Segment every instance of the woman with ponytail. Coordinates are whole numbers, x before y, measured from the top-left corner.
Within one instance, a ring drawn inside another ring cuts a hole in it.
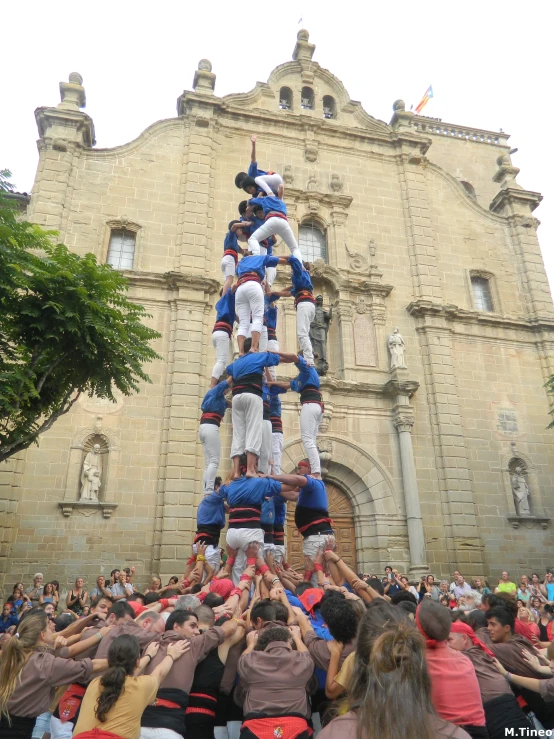
[[[469,739],[469,735],[457,726],[436,717],[430,700],[431,686],[425,660],[425,640],[404,613],[382,600],[370,604],[361,622],[358,632],[352,681],[343,706],[348,712],[331,721],[318,735],[318,739]]]
[[[92,681],[88,687],[82,702],[79,717],[73,733],[74,739],[139,739],[141,728],[141,716],[147,705],[155,701],[160,684],[169,672],[174,662],[190,649],[189,641],[177,641],[168,646],[166,656],[150,675],[139,675],[158,652],[159,645],[156,641],[149,644],[141,660],[138,639],[132,635],[124,634],[115,638],[109,647],[108,656],[109,667],[103,676]]]
[[[31,739],[36,718],[47,711],[54,699],[55,688],[73,682],[86,681],[94,671],[100,671],[107,668],[107,661],[85,659],[79,660],[65,659],[55,656],[52,650],[55,636],[49,627],[49,619],[43,610],[34,610],[21,620],[17,631],[2,648],[0,659],[0,739]]]

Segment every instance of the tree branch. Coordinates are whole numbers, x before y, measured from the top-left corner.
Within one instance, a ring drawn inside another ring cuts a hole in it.
[[[38,383],[36,389],[39,394],[42,389],[43,385],[46,379],[57,366],[68,357],[70,356],[71,352],[69,352],[59,357],[59,358],[47,369]]]

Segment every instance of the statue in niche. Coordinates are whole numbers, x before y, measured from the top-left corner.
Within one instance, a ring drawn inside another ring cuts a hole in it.
[[[395,327],[392,334],[388,337],[388,346],[390,354],[390,370],[398,368],[406,369],[405,358],[405,343],[397,327]]]
[[[531,514],[529,504],[530,491],[522,467],[518,466],[514,469],[514,473],[511,477],[511,485],[513,493],[516,510],[518,516],[530,516]]]
[[[81,476],[81,483],[80,500],[89,501],[99,501],[99,490],[101,485],[102,467],[102,461],[99,444],[94,444],[93,448],[86,454],[83,464]]]
[[[323,308],[323,298],[321,294],[316,297],[316,307],[314,319],[311,323],[309,332],[314,354],[316,370],[320,376],[326,375],[329,367],[327,360],[327,339],[330,323],[332,319],[332,306],[328,311]]]

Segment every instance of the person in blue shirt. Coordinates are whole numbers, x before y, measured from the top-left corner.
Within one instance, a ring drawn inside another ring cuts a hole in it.
[[[260,254],[260,242],[271,236],[278,235],[286,244],[293,255],[302,262],[302,255],[293,232],[288,222],[286,205],[283,199],[284,191],[284,185],[280,185],[277,197],[273,195],[260,198],[254,198],[249,201],[249,205],[253,208],[258,205],[263,208],[264,216],[264,224],[253,233],[248,240],[249,251],[255,254]]]
[[[19,621],[18,616],[12,613],[12,603],[6,602],[3,606],[2,614],[0,617],[0,634],[5,633],[12,625],[17,625]]]
[[[221,484],[221,477],[216,477],[213,492],[205,496],[198,506],[197,513],[197,528],[193,544],[194,553],[196,554],[196,544],[207,544],[205,555],[207,563],[218,573],[220,567],[220,557],[219,542],[221,530],[225,527],[226,521],[225,501],[227,488]]]
[[[309,366],[303,357],[299,355],[295,358],[294,362],[299,371],[297,378],[287,382],[267,382],[271,386],[275,386],[294,390],[300,394],[301,409],[300,418],[301,439],[314,476],[320,476],[321,468],[317,444],[317,437],[324,409],[320,387],[319,375],[314,367]]]
[[[296,359],[296,355],[266,352],[250,353],[251,339],[245,339],[244,348],[247,353],[240,357],[227,367],[227,372],[232,381],[232,421],[233,429],[231,449],[231,457],[233,461],[233,474],[235,479],[240,478],[240,457],[246,452],[247,464],[246,477],[257,477],[257,464],[261,449],[262,439],[263,407],[262,394],[263,374],[266,367],[274,366],[282,362],[290,363]]]
[[[280,297],[294,296],[297,321],[297,335],[304,359],[310,366],[314,366],[314,355],[310,335],[310,327],[315,317],[316,309],[315,300],[313,294],[313,286],[309,272],[297,258],[292,255],[287,259],[292,271],[292,286],[273,295]]]
[[[280,496],[284,499],[296,501],[299,493],[289,486],[268,478],[250,477],[239,474],[238,478],[232,481],[227,488],[227,501],[229,508],[229,523],[226,538],[227,545],[233,549],[238,550],[233,567],[232,574],[233,581],[237,584],[246,566],[246,550],[253,541],[263,548],[264,538],[264,532],[261,525],[262,505],[265,499]]]
[[[273,542],[274,560],[276,565],[282,566],[286,558],[286,554],[284,536],[284,528],[286,520],[286,500],[276,497],[274,501],[275,514],[273,532]],[[279,474],[277,471],[275,474]]]
[[[216,356],[216,360],[212,370],[210,387],[214,389],[224,371],[229,358],[229,351],[235,317],[235,293],[230,289],[224,287],[222,291],[221,296],[215,307],[216,311],[216,320],[212,332],[212,344],[214,348]]]
[[[225,292],[231,288],[234,279],[236,267],[238,263],[238,253],[247,254],[246,250],[240,247],[239,242],[246,242],[247,238],[243,230],[243,222],[236,220],[232,220],[228,226],[228,232],[225,237],[224,242],[224,251],[221,263],[221,269],[225,278],[224,287]]]
[[[251,135],[252,148],[251,155],[251,163],[247,173],[241,172],[236,175],[235,180],[235,184],[237,188],[242,189],[247,193],[255,195],[261,193],[268,195],[276,194],[280,185],[284,183],[280,174],[270,171],[262,170],[258,168],[256,152],[256,143],[257,139],[256,135]]]
[[[281,402],[279,395],[286,392],[286,389],[277,385],[269,386],[270,400],[270,419],[272,434],[272,474],[280,474],[283,447],[284,443],[282,419],[281,417],[282,413]]]
[[[203,486],[204,496],[212,493],[214,489],[214,483],[219,465],[221,453],[221,443],[219,429],[227,408],[227,402],[225,395],[231,388],[231,377],[209,390],[204,397],[201,407],[202,412],[199,429],[199,437],[202,444],[205,462],[203,477]]]
[[[318,550],[324,548],[328,539],[334,537],[333,524],[328,511],[328,498],[325,484],[320,474],[314,474],[307,462],[302,461],[297,468],[297,474],[287,475],[270,475],[271,478],[300,491],[295,510],[295,526],[303,538],[303,554],[313,560]],[[317,577],[314,578],[314,587],[317,582]]]
[[[270,393],[268,385],[264,382],[262,385],[262,401],[263,405],[262,426],[262,442],[260,450],[260,456],[258,462],[258,473],[267,474],[270,472],[270,465],[272,458],[272,426],[270,418]]]
[[[264,557],[270,552],[274,552],[274,534],[275,512],[275,502],[276,498],[280,498],[280,496],[266,498],[262,503],[260,524],[264,532],[264,545],[263,547]]]
[[[274,267],[287,261],[285,257],[261,256],[258,251],[257,255],[243,257],[237,267],[238,280],[236,284],[235,301],[236,312],[239,322],[237,337],[240,356],[245,355],[244,344],[246,337],[251,334],[252,342],[252,351],[256,353],[259,349],[260,335],[263,327],[264,305],[264,293],[261,284],[265,277],[265,267]]]

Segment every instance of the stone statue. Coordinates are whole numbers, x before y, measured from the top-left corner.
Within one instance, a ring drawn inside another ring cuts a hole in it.
[[[514,473],[511,478],[511,485],[515,501],[516,511],[519,516],[527,516],[531,515],[529,504],[529,499],[530,493],[529,488],[521,467],[515,467]]]
[[[98,501],[98,495],[101,484],[102,466],[102,461],[100,453],[100,444],[95,444],[85,457],[81,477],[81,485],[80,500]]]
[[[316,305],[315,316],[310,326],[310,338],[314,353],[316,370],[320,376],[324,376],[328,370],[328,366],[326,349],[327,343],[327,337],[329,329],[329,325],[332,319],[332,306],[328,311],[323,308],[323,297],[319,294],[316,298]]]
[[[405,359],[405,343],[397,327],[395,327],[392,334],[388,337],[388,344],[390,355],[390,369],[392,370],[398,368],[406,368]]]

